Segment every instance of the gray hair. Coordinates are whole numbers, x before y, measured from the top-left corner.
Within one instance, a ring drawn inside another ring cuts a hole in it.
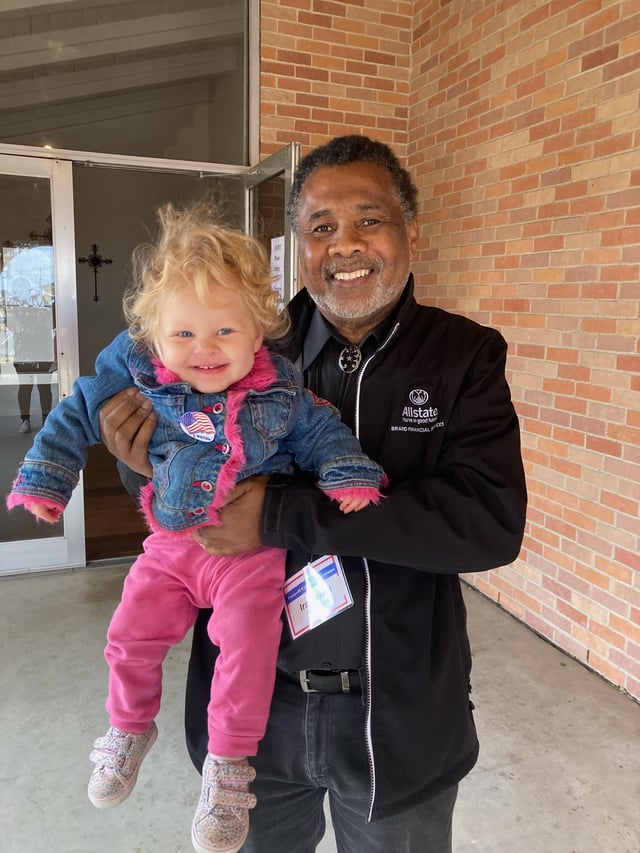
[[[334,138],[327,143],[314,149],[302,158],[294,174],[288,202],[288,213],[293,231],[298,234],[300,197],[306,180],[318,169],[322,167],[345,165],[356,162],[371,162],[382,166],[389,172],[399,201],[405,223],[412,221],[417,216],[417,205],[418,191],[409,172],[402,167],[398,159],[389,146],[379,141],[360,135],[348,135]]]

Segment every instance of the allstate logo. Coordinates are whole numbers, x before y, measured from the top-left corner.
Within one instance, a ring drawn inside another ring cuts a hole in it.
[[[425,404],[428,400],[429,396],[428,392],[422,389],[415,389],[410,392],[409,396],[410,400],[414,405],[421,406]]]

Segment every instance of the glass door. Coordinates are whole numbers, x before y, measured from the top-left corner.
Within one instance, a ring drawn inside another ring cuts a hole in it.
[[[281,291],[284,303],[288,303],[298,289],[297,274],[297,243],[291,231],[287,209],[287,205],[293,174],[300,158],[300,143],[291,143],[249,170],[244,179],[246,197],[245,226],[247,231],[262,241],[271,259],[272,269],[276,277],[275,286]]]
[[[64,161],[0,155],[0,480],[3,497],[7,494],[19,465],[51,409],[62,396],[69,393],[78,369],[78,350],[75,293],[71,164]],[[8,512],[3,499],[0,509],[0,573],[6,573],[78,565],[84,561],[82,510],[82,490],[77,488],[64,518],[55,525],[39,523],[21,507]]]
[[[0,237],[1,249],[0,298],[3,304],[0,319],[0,475],[5,496],[18,467],[50,408],[71,391],[76,376],[92,373],[96,355],[123,327],[121,299],[129,277],[132,248],[155,232],[157,205],[170,200],[178,203],[203,195],[219,201],[226,220],[263,240],[286,303],[296,290],[295,249],[285,209],[292,175],[299,155],[299,145],[293,144],[252,168],[100,155],[66,151],[44,152],[40,149],[25,149],[31,156],[21,156],[17,146],[0,146]],[[147,530],[120,482],[114,460],[102,446],[90,447],[88,463],[63,519],[54,526],[38,523],[20,507],[8,513],[3,502],[0,511],[0,575],[83,565],[87,562],[137,555]],[[94,248],[104,263],[98,267],[86,263]]]

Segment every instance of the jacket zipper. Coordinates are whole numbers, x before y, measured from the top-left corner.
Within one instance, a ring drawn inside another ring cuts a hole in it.
[[[365,737],[371,782],[371,792],[367,822],[371,822],[376,790],[376,770],[371,731],[372,681],[371,622],[371,590],[369,566],[367,558],[362,558],[364,574],[365,592],[365,609],[364,616],[365,638],[366,709],[365,728]],[[359,439],[360,425],[360,395],[362,379],[368,365],[387,345],[400,326],[396,323],[380,346],[365,362],[358,375],[356,393],[355,418],[355,436]]]
[[[386,338],[376,351],[371,354],[366,360],[362,366],[358,375],[357,382],[355,408],[355,425],[354,434],[359,439],[360,425],[360,405],[361,387],[362,379],[366,369],[371,361],[386,347],[391,339],[395,334],[400,324],[396,323],[390,331]]]

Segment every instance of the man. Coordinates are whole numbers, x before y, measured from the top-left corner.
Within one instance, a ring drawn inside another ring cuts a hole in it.
[[[241,482],[221,515],[221,527],[202,529],[197,539],[212,554],[236,553],[263,544],[287,549],[287,576],[321,556],[339,554],[354,605],[292,640],[292,627],[284,627],[269,725],[255,761],[257,801],[243,853],[312,853],[324,833],[323,799],[327,791],[338,849],[350,853],[449,853],[457,784],[476,763],[478,747],[469,694],[471,661],[459,572],[487,570],[513,561],[519,552],[525,521],[526,493],[517,422],[505,377],[506,344],[498,332],[461,317],[415,303],[410,265],[418,239],[416,187],[387,146],[359,135],[336,138],[305,156],[296,172],[288,207],[299,242],[300,272],[305,289],[290,302],[294,333],[288,355],[300,365],[307,387],[336,404],[369,455],[382,465],[390,481],[383,504],[344,518],[302,474],[290,480],[255,478]],[[201,618],[195,629],[186,700],[187,744],[198,767],[206,753],[206,708],[214,653]],[[115,400],[104,420],[105,440],[115,453],[142,470],[146,437],[154,422],[134,394]]]

